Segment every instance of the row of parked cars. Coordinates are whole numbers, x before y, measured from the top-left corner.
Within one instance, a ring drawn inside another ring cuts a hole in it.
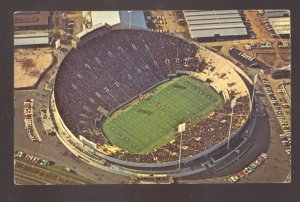
[[[262,82],[268,94],[272,104],[275,112],[280,124],[283,131],[283,133],[279,135],[282,141],[282,143],[286,148],[286,150],[285,150],[289,157],[291,154],[291,131],[287,121],[277,100],[270,84],[268,80],[267,79],[263,79]]]
[[[264,162],[268,157],[269,156],[265,153],[261,153],[256,160],[251,163],[247,166],[241,171],[233,175],[226,178],[226,181],[229,183],[236,183],[244,178],[254,172],[256,168],[263,164]]]
[[[266,28],[266,29],[271,37],[274,38],[278,35],[275,34],[275,32],[272,26],[269,22],[267,17],[266,16],[264,11],[259,11],[260,16],[264,25]]]
[[[169,32],[169,30],[159,29],[150,29],[148,30],[153,31],[163,33]]]
[[[251,39],[255,39],[256,37],[256,35],[251,26],[250,20],[246,18],[244,14],[239,14],[241,15],[241,19],[242,19],[244,24],[246,27],[248,33]]]
[[[289,48],[290,46],[290,44],[286,41],[278,41],[278,48]]]
[[[241,60],[242,60],[243,63],[251,67],[252,68],[259,68],[261,67],[258,63],[254,58],[250,56],[245,53],[238,50],[233,47],[232,47],[228,50],[232,53]]]
[[[26,152],[20,151],[16,151],[15,154],[15,158],[21,158],[31,162],[35,164],[37,164],[41,166],[50,166],[54,164],[54,162],[50,160],[46,160],[38,157],[36,157],[32,155],[27,154]]]
[[[251,50],[253,48],[257,48],[257,44],[253,42],[249,43],[247,43],[244,45],[246,50]]]
[[[261,41],[260,44],[260,48],[273,48],[272,44],[273,43],[269,41],[263,42]]]
[[[31,141],[36,142],[34,141],[40,142],[41,140],[40,136],[37,133],[34,125],[33,118],[33,99],[30,99],[25,101],[23,106],[24,112],[25,132],[26,131],[28,135],[31,140]]]
[[[166,18],[163,16],[151,16],[150,19],[151,22],[155,24],[167,24]]]
[[[250,38],[255,39],[256,37],[256,35],[253,30],[251,26],[250,20],[246,18],[246,17],[243,10],[240,10],[238,11],[240,16],[241,16],[241,20],[242,19],[244,24],[246,27],[248,33],[250,37]]]

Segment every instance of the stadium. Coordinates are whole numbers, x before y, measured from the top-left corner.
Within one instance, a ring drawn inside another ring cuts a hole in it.
[[[168,174],[174,177],[186,176],[194,173],[201,172],[213,167],[216,172],[227,166],[251,147],[251,131],[245,129],[246,125],[253,124],[251,113],[252,104],[250,95],[252,82],[241,70],[228,60],[210,50],[184,38],[170,34],[138,29],[124,29],[107,27],[97,29],[81,37],[77,43],[77,47],[70,50],[61,63],[55,78],[55,85],[51,100],[52,115],[55,123],[61,126],[69,138],[64,144],[78,157],[95,166],[109,170],[114,167],[112,172],[129,175],[133,173]],[[177,126],[186,122],[186,128],[184,132],[178,133]],[[232,100],[236,101],[235,107],[232,106]],[[115,171],[116,166],[122,170]],[[182,169],[177,169],[180,164]],[[235,152],[238,148],[239,154]]]

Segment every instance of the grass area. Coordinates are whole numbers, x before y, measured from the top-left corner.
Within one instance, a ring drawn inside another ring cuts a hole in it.
[[[177,128],[178,124],[196,119],[198,120],[206,116],[217,107],[221,105],[223,100],[221,96],[214,91],[208,84],[189,77],[187,75],[175,78],[170,81],[160,85],[152,91],[150,96],[147,100],[140,102],[133,101],[131,104],[115,113],[104,122],[103,129],[108,139],[114,144],[131,152],[140,154],[149,152],[156,148],[165,144],[172,140],[177,132]]]

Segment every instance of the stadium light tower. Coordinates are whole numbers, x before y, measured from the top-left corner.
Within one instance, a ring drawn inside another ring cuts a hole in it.
[[[231,118],[229,130],[228,134],[227,143],[227,151],[229,148],[229,142],[231,130],[233,117],[233,110],[236,105],[236,98],[234,98],[231,102],[231,110],[232,108],[231,114]]]
[[[179,159],[179,167],[178,167],[180,171],[181,166],[180,168],[181,160],[181,156],[182,146],[181,148],[182,144],[182,133],[185,131],[186,123],[181,123],[183,124],[179,124],[178,127],[178,131],[181,135],[180,136],[180,144]]]
[[[255,90],[255,86],[258,80],[258,74],[256,74],[254,78],[253,87],[252,98],[251,102],[251,106],[250,111],[251,111],[252,111],[254,99]],[[250,116],[251,116],[251,112],[250,112]]]

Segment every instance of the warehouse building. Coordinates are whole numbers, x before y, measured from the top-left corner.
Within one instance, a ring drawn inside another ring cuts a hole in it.
[[[92,26],[94,26],[98,24],[107,24],[112,26],[116,25],[120,25],[127,28],[130,26],[140,28],[147,28],[145,18],[143,11],[91,11],[91,16]]]
[[[267,17],[270,24],[273,28],[276,35],[278,35],[282,37],[289,37],[290,35],[290,14],[288,10],[265,10],[265,16]]]
[[[14,25],[15,29],[44,29],[48,28],[49,22],[49,12],[47,11],[17,11],[19,12],[14,12]]]
[[[91,16],[92,26],[94,26],[98,24],[107,24],[112,26],[120,23],[121,22],[120,19],[119,12],[117,11],[91,11]]]
[[[274,18],[289,17],[290,15],[290,14],[288,10],[265,10],[266,17],[269,18]]]
[[[37,33],[35,34],[24,34],[14,35],[14,46],[35,46],[40,45],[38,46],[45,45],[49,45],[49,34],[47,33]]]
[[[238,10],[219,10],[221,11],[213,10],[209,11],[195,10],[184,10],[183,12],[186,20],[191,38],[198,39],[216,39],[226,37],[244,37],[248,36],[247,30],[239,13]]]

